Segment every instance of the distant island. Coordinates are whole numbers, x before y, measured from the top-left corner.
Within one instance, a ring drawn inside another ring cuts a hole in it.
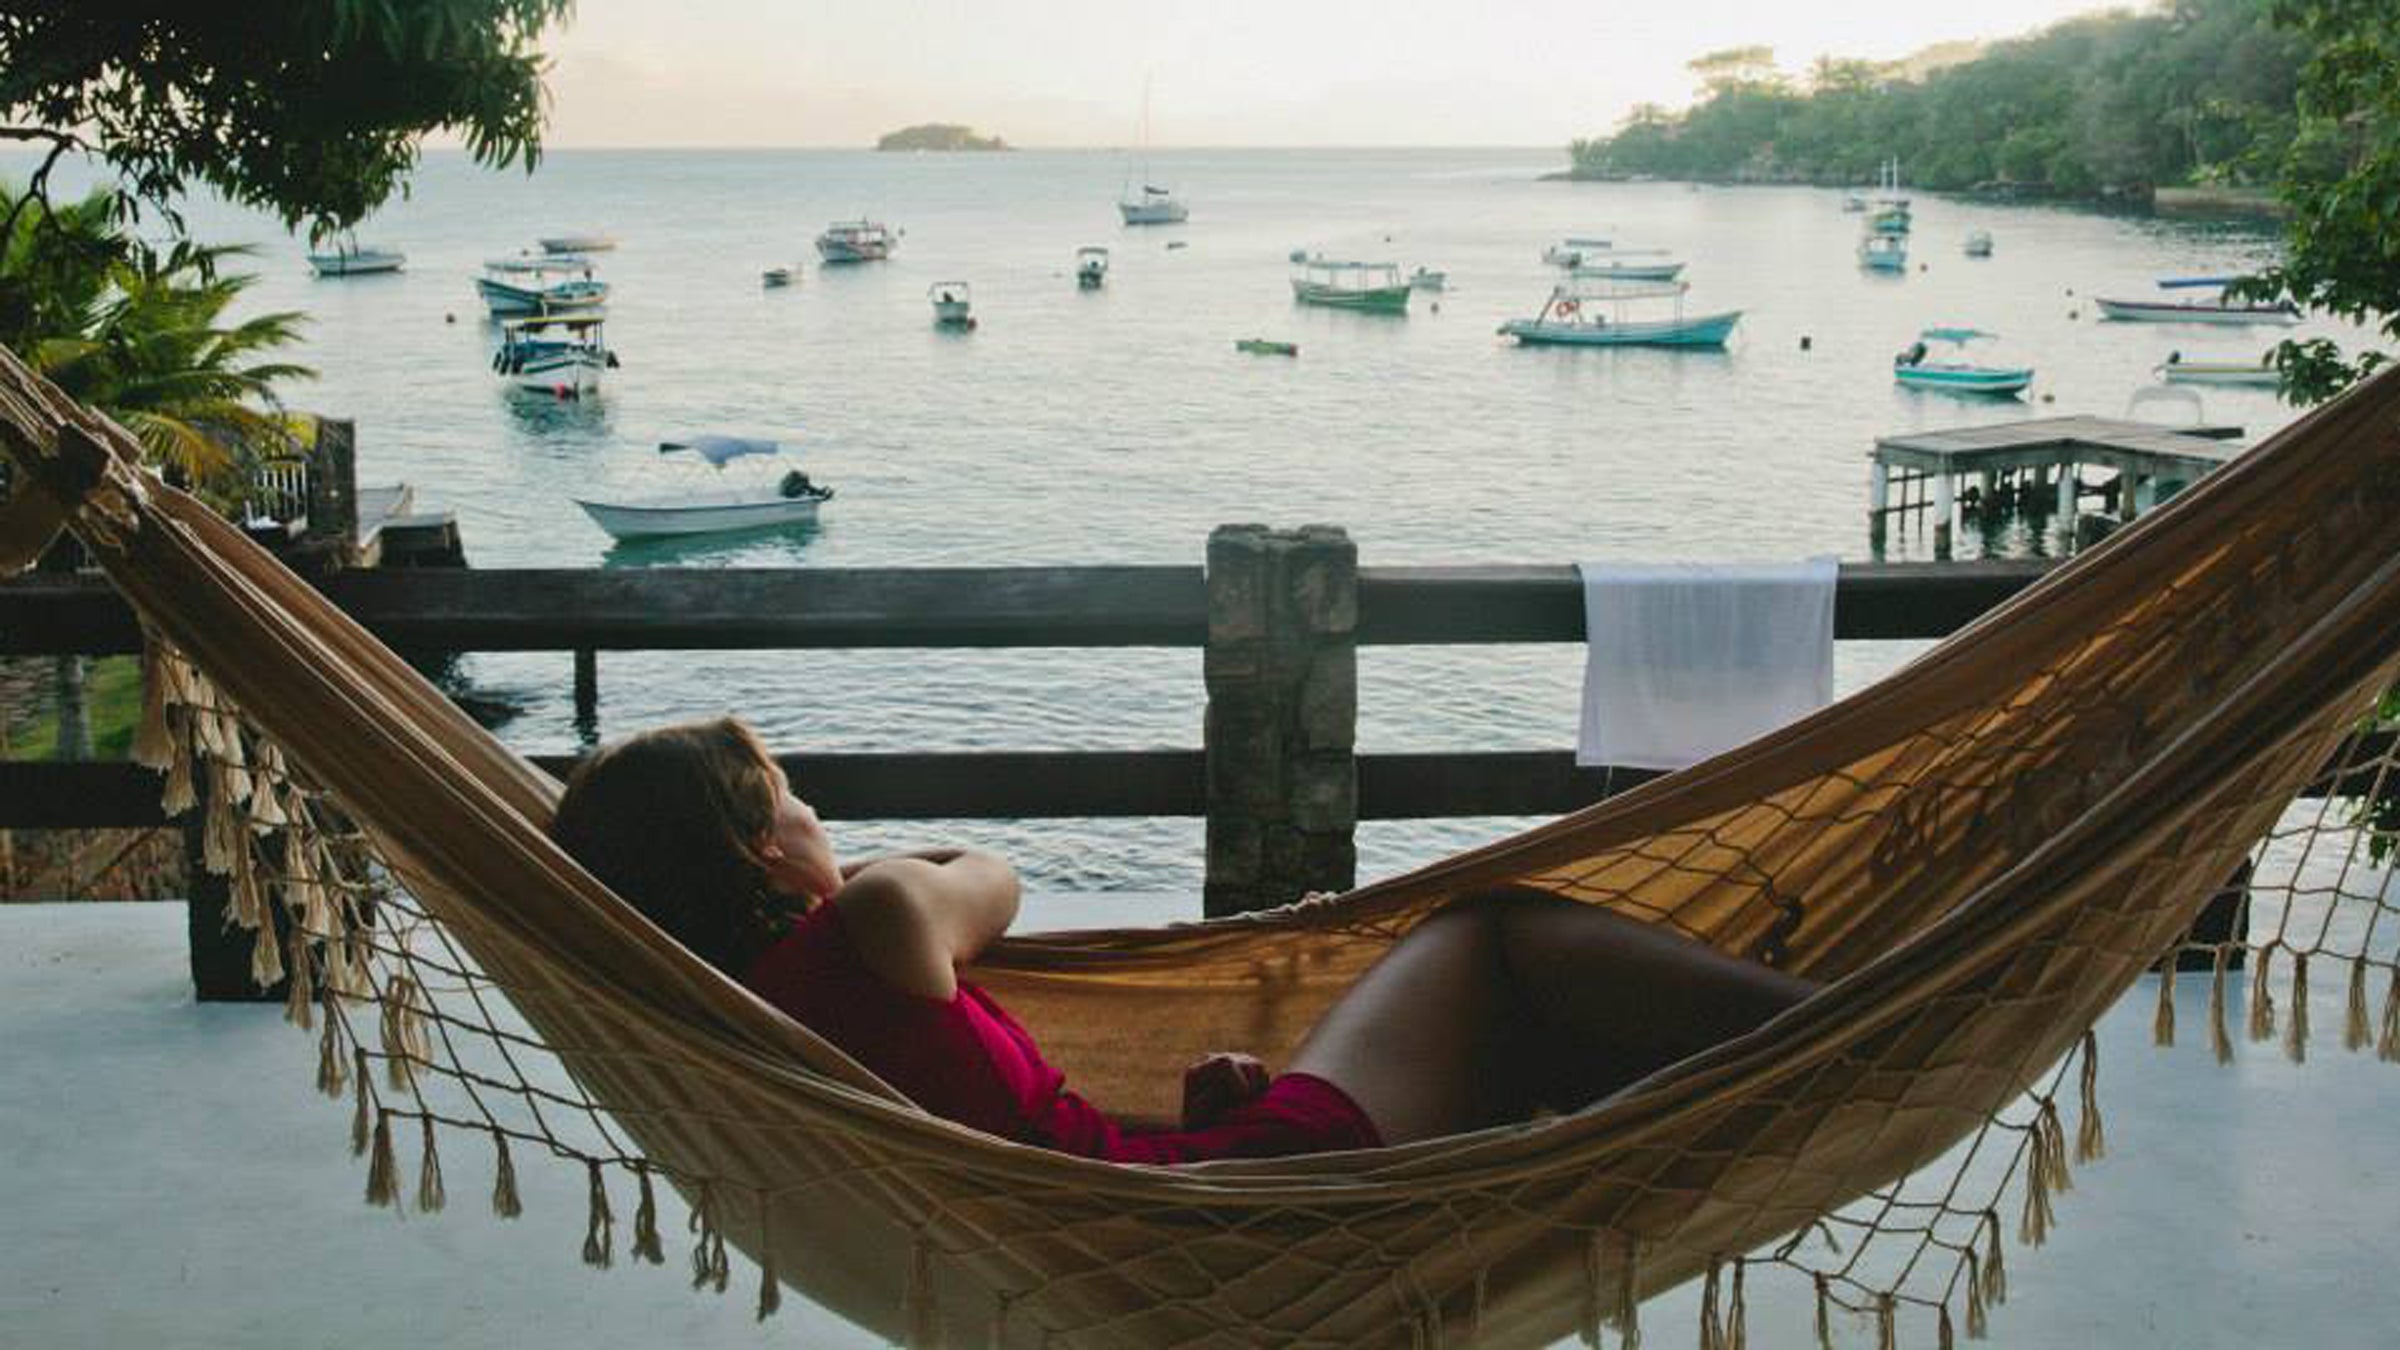
[[[875,145],[878,151],[1003,151],[1011,149],[1002,138],[978,136],[971,127],[959,124],[925,122],[883,135]]]

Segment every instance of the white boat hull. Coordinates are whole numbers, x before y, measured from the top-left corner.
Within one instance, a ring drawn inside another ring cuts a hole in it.
[[[613,235],[595,234],[571,234],[541,238],[536,242],[546,253],[555,255],[607,251],[612,250],[618,245]]]
[[[490,277],[476,278],[477,290],[492,317],[533,317],[600,309],[608,299],[609,289],[605,283],[590,281],[567,282],[553,287],[533,287],[517,285]]]
[[[2295,324],[2299,315],[2289,307],[2228,307],[2094,298],[2105,318],[2121,321],[2207,324],[2235,326]]]
[[[308,260],[313,270],[318,276],[336,277],[366,275],[399,272],[405,264],[405,255],[395,252],[367,250],[353,253],[323,254],[308,254]]]
[[[1566,322],[1545,319],[1511,320],[1498,331],[1526,344],[1723,348],[1741,316],[1741,310],[1669,320],[1600,323]]]
[[[514,391],[560,398],[578,398],[596,395],[600,391],[607,358],[598,354],[569,356],[546,356],[529,359],[516,368],[504,370],[499,374],[505,386]]]
[[[1178,200],[1140,202],[1122,201],[1118,204],[1123,223],[1127,225],[1148,225],[1184,223],[1188,220],[1189,208]]]
[[[2168,383],[2232,387],[2277,387],[2280,382],[2280,374],[2272,367],[2245,365],[2236,363],[2172,362],[2159,367],[2162,378]]]
[[[820,238],[815,243],[824,263],[842,264],[884,260],[890,256],[890,244],[856,244]]]
[[[620,540],[685,536],[780,526],[815,520],[822,499],[813,497],[742,498],[711,501],[607,503],[577,499],[577,505],[607,533]]]

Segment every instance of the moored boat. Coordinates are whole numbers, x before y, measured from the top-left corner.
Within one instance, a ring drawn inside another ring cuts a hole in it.
[[[1099,246],[1086,246],[1079,249],[1076,256],[1076,278],[1079,286],[1084,289],[1096,289],[1104,285],[1110,261],[1109,249]]]
[[[613,235],[597,231],[578,231],[543,237],[536,241],[545,252],[552,254],[579,254],[614,250],[619,242]]]
[[[832,222],[816,237],[814,244],[824,263],[854,263],[887,259],[896,246],[897,233],[883,223],[862,218],[857,220]]]
[[[1434,292],[1444,291],[1447,287],[1447,273],[1441,270],[1418,266],[1409,275],[1409,283],[1413,289]]]
[[[740,462],[776,463],[758,458],[781,455],[780,443],[769,440],[711,435],[661,443],[660,455],[685,455],[696,470],[703,462],[716,474],[637,498],[602,501],[577,498],[576,503],[595,523],[618,540],[685,536],[766,528],[814,521],[820,506],[834,496],[834,489],[815,484],[804,471],[793,469],[752,482],[726,481],[727,466]]]
[[[361,246],[353,239],[346,238],[330,250],[309,252],[306,257],[314,273],[321,277],[343,277],[398,272],[405,266],[406,256],[400,251]]]
[[[970,329],[976,327],[977,322],[972,313],[971,289],[965,281],[944,281],[935,283],[928,288],[927,296],[934,312],[935,323],[944,327]]]
[[[1234,344],[1237,351],[1249,354],[1261,354],[1295,357],[1300,353],[1297,343],[1257,338],[1238,339]]]
[[[1964,359],[1967,346],[1974,342],[1994,339],[1998,335],[1978,329],[1955,327],[1925,328],[1916,342],[1893,358],[1895,381],[1909,387],[1955,393],[2013,397],[2023,392],[2031,383],[2035,372],[2029,367],[1984,366]],[[1955,359],[1933,360],[1929,343],[1949,344],[1959,353]]]
[[[762,286],[769,288],[777,288],[789,286],[799,279],[800,271],[796,266],[783,265],[770,267],[763,270],[761,276]]]
[[[501,345],[492,360],[492,369],[509,389],[567,399],[598,393],[604,371],[619,366],[618,358],[605,346],[602,317],[595,314],[569,314],[503,319]]]
[[[1184,223],[1189,219],[1189,206],[1167,188],[1144,183],[1138,194],[1129,194],[1119,200],[1118,207],[1123,223],[1128,226]]]
[[[1611,237],[1595,236],[1570,236],[1544,249],[1542,257],[1544,263],[1570,270],[1582,266],[1586,257],[1595,257],[1612,251],[1613,243]]]
[[[1683,310],[1689,283],[1570,283],[1557,286],[1534,318],[1507,321],[1497,331],[1524,344],[1589,345],[1627,345],[1693,348],[1723,348],[1742,315],[1739,309],[1688,317]],[[1659,318],[1627,317],[1633,308],[1657,301],[1672,301],[1672,314]]]
[[[1630,254],[1606,255],[1595,258],[1586,258],[1584,262],[1570,271],[1573,277],[1585,279],[1610,279],[1634,281],[1675,281],[1685,269],[1686,263],[1666,258],[1645,258]]]
[[[2155,370],[2164,381],[2176,384],[2272,388],[2280,385],[2281,373],[2265,360],[2239,361],[2191,359],[2176,350]]]
[[[1908,247],[1906,235],[1871,232],[1863,236],[1857,248],[1859,266],[1872,271],[1905,272],[1908,260]]]
[[[1965,238],[1963,248],[1965,255],[1972,258],[1987,258],[1993,255],[1994,247],[1993,237],[1989,231],[1979,228],[1970,231]]]
[[[486,275],[476,278],[476,288],[490,315],[497,318],[551,315],[598,310],[611,294],[609,285],[595,278],[590,260],[576,254],[551,257],[522,256],[486,261]],[[552,280],[563,275],[567,280]]]
[[[1314,257],[1299,265],[1290,282],[1296,302],[1379,313],[1405,313],[1413,288],[1394,263],[1332,260]]]
[[[2161,290],[2198,290],[2215,292],[2214,297],[2191,300],[2136,300],[2102,297],[2094,298],[2104,318],[2119,321],[2201,323],[2237,326],[2259,324],[2288,325],[2299,321],[2299,310],[2288,300],[2271,303],[2229,301],[2222,292],[2238,278],[2224,277],[2165,278],[2156,283]]]

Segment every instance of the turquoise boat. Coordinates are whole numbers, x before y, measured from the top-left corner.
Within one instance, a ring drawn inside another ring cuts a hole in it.
[[[1967,347],[1972,342],[1997,338],[1997,334],[1970,328],[1938,327],[1923,330],[1918,341],[1894,357],[1895,380],[1905,386],[1953,393],[2015,398],[2031,384],[2035,372],[2029,367],[1982,366],[1963,359]],[[1932,360],[1930,343],[1946,343],[1956,347],[1958,359]]]
[[[1861,238],[1857,251],[1860,267],[1873,271],[1906,272],[1908,260],[1907,235],[1870,232]]]
[[[1739,310],[1692,316],[1683,314],[1683,299],[1689,283],[1667,283],[1570,284],[1556,287],[1540,312],[1532,319],[1511,320],[1499,326],[1498,333],[1528,345],[1638,346],[1685,348],[1723,348],[1742,316]],[[1673,299],[1672,315],[1661,318],[1628,318],[1627,308],[1641,301]]]
[[[1405,313],[1414,288],[1395,263],[1328,260],[1311,256],[1299,264],[1290,282],[1296,302],[1380,313]]]

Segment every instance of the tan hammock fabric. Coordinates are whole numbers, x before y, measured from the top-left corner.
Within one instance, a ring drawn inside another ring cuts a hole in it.
[[[587,1259],[660,1258],[653,1179],[669,1180],[696,1208],[695,1278],[724,1287],[728,1239],[762,1264],[762,1316],[784,1284],[896,1339],[1019,1346],[1530,1345],[1611,1322],[1632,1334],[1641,1297],[1705,1274],[1704,1344],[1741,1346],[1744,1270],[1779,1261],[1814,1275],[1820,1307],[1864,1311],[1882,1336],[1947,1340],[2004,1291],[1996,1187],[2021,1171],[2020,1235],[2039,1241],[2068,1161],[2050,1070],[2268,834],[2391,678],[2400,649],[2400,374],[2324,408],[1882,684],[1761,742],[1526,834],[1337,899],[1236,921],[1012,940],[978,972],[1086,1093],[1125,1111],[1165,1108],[1181,1062],[1204,1050],[1246,1046],[1274,1061],[1362,968],[1452,895],[1511,880],[1609,907],[1832,982],[1780,1020],[1573,1116],[1391,1150],[1167,1169],[1105,1165],[989,1139],[913,1110],[843,1056],[682,952],[563,857],[543,835],[556,786],[466,720],[374,640],[202,507],[132,468],[131,440],[0,356],[0,444],[39,484],[0,512],[0,560],[28,557],[62,514],[152,628],[155,714],[139,749],[170,769],[170,806],[206,794],[212,860],[231,874],[267,979],[294,972],[294,1020],[323,1019],[319,1083],[353,1099],[372,1200],[400,1197],[403,1143],[417,1150],[415,1201],[436,1208],[447,1192],[436,1137],[479,1134],[497,1149],[494,1206],[514,1211],[514,1168],[532,1145],[588,1168]],[[2352,1045],[2362,1042],[2368,946],[2352,950]],[[1861,1248],[1816,1260],[1825,1215]],[[2254,981],[2251,1030],[2273,1029],[2273,1004]],[[2400,1053],[2400,1002],[2386,1001],[2384,1053]],[[2087,1099],[2077,1152],[2099,1152],[2099,1122]]]

